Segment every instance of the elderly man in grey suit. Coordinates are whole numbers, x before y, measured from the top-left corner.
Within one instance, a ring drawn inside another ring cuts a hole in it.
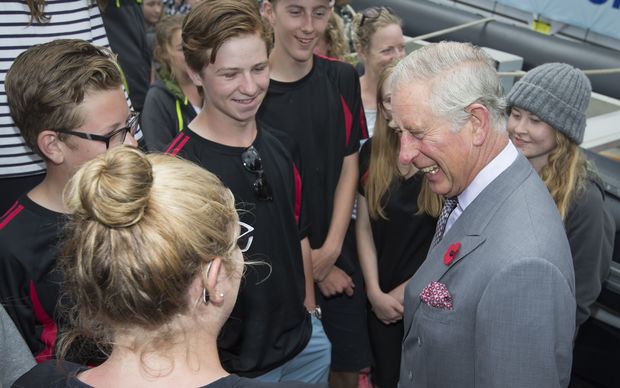
[[[425,174],[432,190],[446,199],[427,259],[407,285],[404,298],[404,336],[399,387],[502,387],[566,387],[570,376],[575,316],[574,276],[570,250],[561,220],[552,198],[536,172],[510,142],[505,129],[506,122],[505,105],[499,80],[490,58],[479,48],[464,43],[442,42],[419,49],[402,61],[394,71],[392,86],[393,119],[400,137],[400,163],[412,163]]]

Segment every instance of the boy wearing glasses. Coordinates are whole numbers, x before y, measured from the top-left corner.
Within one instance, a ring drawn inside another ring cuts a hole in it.
[[[255,0],[211,0],[200,3],[190,11],[182,27],[183,49],[191,80],[204,91],[204,104],[198,115],[170,144],[167,153],[184,157],[213,172],[234,193],[241,223],[241,234],[239,245],[248,261],[258,263],[247,267],[236,304],[218,339],[219,356],[226,370],[247,377],[254,377],[264,381],[279,381],[326,382],[329,364],[330,345],[318,319],[306,311],[315,308],[311,264],[302,203],[302,187],[298,164],[293,156],[265,125],[256,121],[255,115],[265,95],[269,83],[268,34]]]
[[[273,27],[274,46],[270,56],[271,80],[267,95],[259,113],[259,118],[275,128],[284,130],[299,145],[307,184],[305,194],[311,209],[309,239],[312,250],[313,275],[320,291],[317,295],[317,301],[323,312],[323,324],[332,344],[332,358],[330,385],[334,387],[357,387],[358,371],[370,365],[370,348],[366,324],[366,297],[364,293],[361,273],[354,257],[347,257],[348,250],[343,247],[350,222],[358,175],[358,156],[359,140],[366,137],[358,76],[353,67],[347,64],[313,55],[314,48],[325,30],[331,11],[330,2],[326,0],[272,0],[263,2],[263,14]]]
[[[0,300],[18,328],[38,362],[52,358],[57,328],[55,313],[61,275],[55,270],[56,248],[66,211],[62,198],[64,186],[80,166],[108,148],[125,144],[137,146],[134,136],[137,121],[129,112],[122,87],[122,77],[117,64],[110,52],[82,40],[62,39],[32,47],[19,55],[7,73],[5,85],[10,113],[27,145],[40,155],[46,163],[47,174],[41,183],[19,198],[0,219]]]

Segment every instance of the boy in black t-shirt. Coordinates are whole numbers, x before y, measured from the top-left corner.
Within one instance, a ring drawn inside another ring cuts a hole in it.
[[[360,369],[370,366],[370,349],[365,321],[365,298],[361,274],[356,261],[344,256],[343,243],[351,217],[358,176],[358,156],[359,140],[366,137],[358,76],[353,67],[348,64],[312,55],[314,48],[326,27],[331,10],[329,0],[275,0],[263,2],[263,13],[272,26],[274,33],[274,46],[270,57],[271,81],[267,95],[259,113],[260,120],[286,133],[300,148],[307,187],[305,192],[311,209],[309,238],[312,251],[313,275],[321,292],[316,295],[323,312],[323,324],[333,346],[330,385],[334,387],[355,387]]]
[[[257,123],[255,115],[265,95],[269,83],[268,36],[255,0],[214,0],[200,3],[188,14],[182,29],[183,47],[190,77],[196,85],[203,88],[205,101],[199,114],[170,144],[167,153],[182,156],[213,172],[234,194],[242,227],[240,245],[247,259],[260,263],[247,268],[235,306],[218,339],[218,347],[222,364],[230,372],[267,381],[327,382],[329,363],[330,345],[318,319],[307,312],[315,307],[309,245],[302,196],[302,183],[298,159],[261,123]]]
[[[56,305],[62,276],[54,269],[56,261],[56,247],[66,211],[62,198],[62,192],[66,183],[82,164],[111,147],[123,144],[137,145],[134,136],[137,119],[130,115],[123,91],[122,75],[110,52],[82,40],[69,40],[63,39],[32,47],[18,56],[7,74],[5,83],[10,112],[28,146],[41,155],[46,162],[47,174],[42,182],[20,198],[0,219],[0,300],[18,328],[38,362],[53,357],[57,329]]]

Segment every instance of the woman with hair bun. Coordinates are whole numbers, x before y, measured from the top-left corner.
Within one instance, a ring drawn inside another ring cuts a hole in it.
[[[68,311],[70,330],[61,337],[60,348],[61,358],[75,341],[85,339],[94,341],[110,356],[104,363],[92,369],[65,361],[49,361],[38,365],[16,382],[19,387],[51,386],[58,387],[119,386],[230,387],[263,387],[272,385],[228,374],[221,366],[216,344],[217,335],[235,304],[243,269],[243,257],[237,245],[239,222],[232,194],[215,175],[189,162],[168,156],[155,154],[147,155],[136,149],[120,147],[111,150],[90,162],[77,172],[65,190],[65,202],[71,213],[60,260],[61,267],[66,277],[65,292],[72,305]],[[287,382],[286,387],[306,386]]]

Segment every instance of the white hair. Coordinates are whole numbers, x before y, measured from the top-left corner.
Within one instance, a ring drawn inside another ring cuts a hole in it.
[[[480,48],[469,43],[445,42],[430,44],[412,52],[395,67],[392,77],[392,90],[417,82],[421,82],[430,86],[430,98],[427,102],[428,106],[435,115],[452,123],[454,130],[460,129],[470,115],[465,109],[471,104],[476,102],[485,106],[490,113],[491,126],[498,131],[505,131],[506,123],[506,104],[501,84],[492,59]]]

